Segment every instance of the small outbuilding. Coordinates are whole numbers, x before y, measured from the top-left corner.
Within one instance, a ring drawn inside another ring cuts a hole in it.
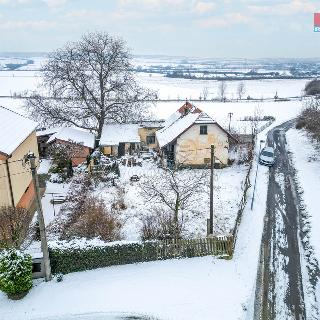
[[[51,135],[47,142],[47,146],[51,146],[55,144],[77,144],[79,150],[78,151],[76,157],[72,158],[72,162],[73,166],[77,166],[86,160],[87,156],[90,155],[94,148],[95,140],[95,134],[79,129],[67,127],[63,127],[55,133]]]
[[[128,124],[109,123],[104,125],[100,141],[100,145],[103,149],[103,153],[108,156],[112,155],[118,157],[124,156],[126,154],[131,154],[136,151],[140,149],[141,143],[139,133],[139,124],[127,123]]]

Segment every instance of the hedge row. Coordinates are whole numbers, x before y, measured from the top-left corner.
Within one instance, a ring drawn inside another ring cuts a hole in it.
[[[116,265],[120,265],[168,259],[173,258],[188,258],[209,255],[216,255],[231,256],[232,244],[232,240],[226,238],[222,239],[208,239],[186,240],[179,240],[176,242],[161,241],[137,243],[121,244],[112,246],[98,247],[76,248],[67,249],[65,248],[50,248],[49,250],[51,263],[52,273],[56,274],[60,273],[65,274],[75,272],[88,270]]]

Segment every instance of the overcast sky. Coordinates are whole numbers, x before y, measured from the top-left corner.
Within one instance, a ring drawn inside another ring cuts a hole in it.
[[[234,57],[245,58],[278,57],[319,57],[320,49],[320,33],[313,32],[313,12],[320,12],[320,0],[275,0],[271,1],[257,0],[112,0],[0,0],[0,51],[48,51],[61,47],[66,41],[76,41],[84,32],[102,30],[124,38],[134,54],[156,54],[228,58]]]

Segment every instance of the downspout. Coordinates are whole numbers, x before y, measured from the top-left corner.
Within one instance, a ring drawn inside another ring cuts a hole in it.
[[[15,205],[14,203],[14,199],[12,185],[10,170],[9,166],[8,157],[5,161],[6,165],[6,167],[8,178],[9,188],[10,192],[11,202],[12,207],[16,206]]]

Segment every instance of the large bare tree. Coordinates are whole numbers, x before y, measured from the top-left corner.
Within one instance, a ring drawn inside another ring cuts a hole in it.
[[[104,32],[87,33],[77,42],[69,43],[49,55],[48,62],[42,67],[43,80],[42,86],[51,98],[45,97],[35,92],[27,102],[27,107],[32,116],[45,125],[58,125],[63,124],[90,130],[96,133],[97,140],[100,139],[104,123],[108,121],[124,122],[130,120],[138,120],[147,113],[145,107],[147,102],[153,97],[153,93],[139,86],[135,80],[131,62],[131,56],[125,42]]]

